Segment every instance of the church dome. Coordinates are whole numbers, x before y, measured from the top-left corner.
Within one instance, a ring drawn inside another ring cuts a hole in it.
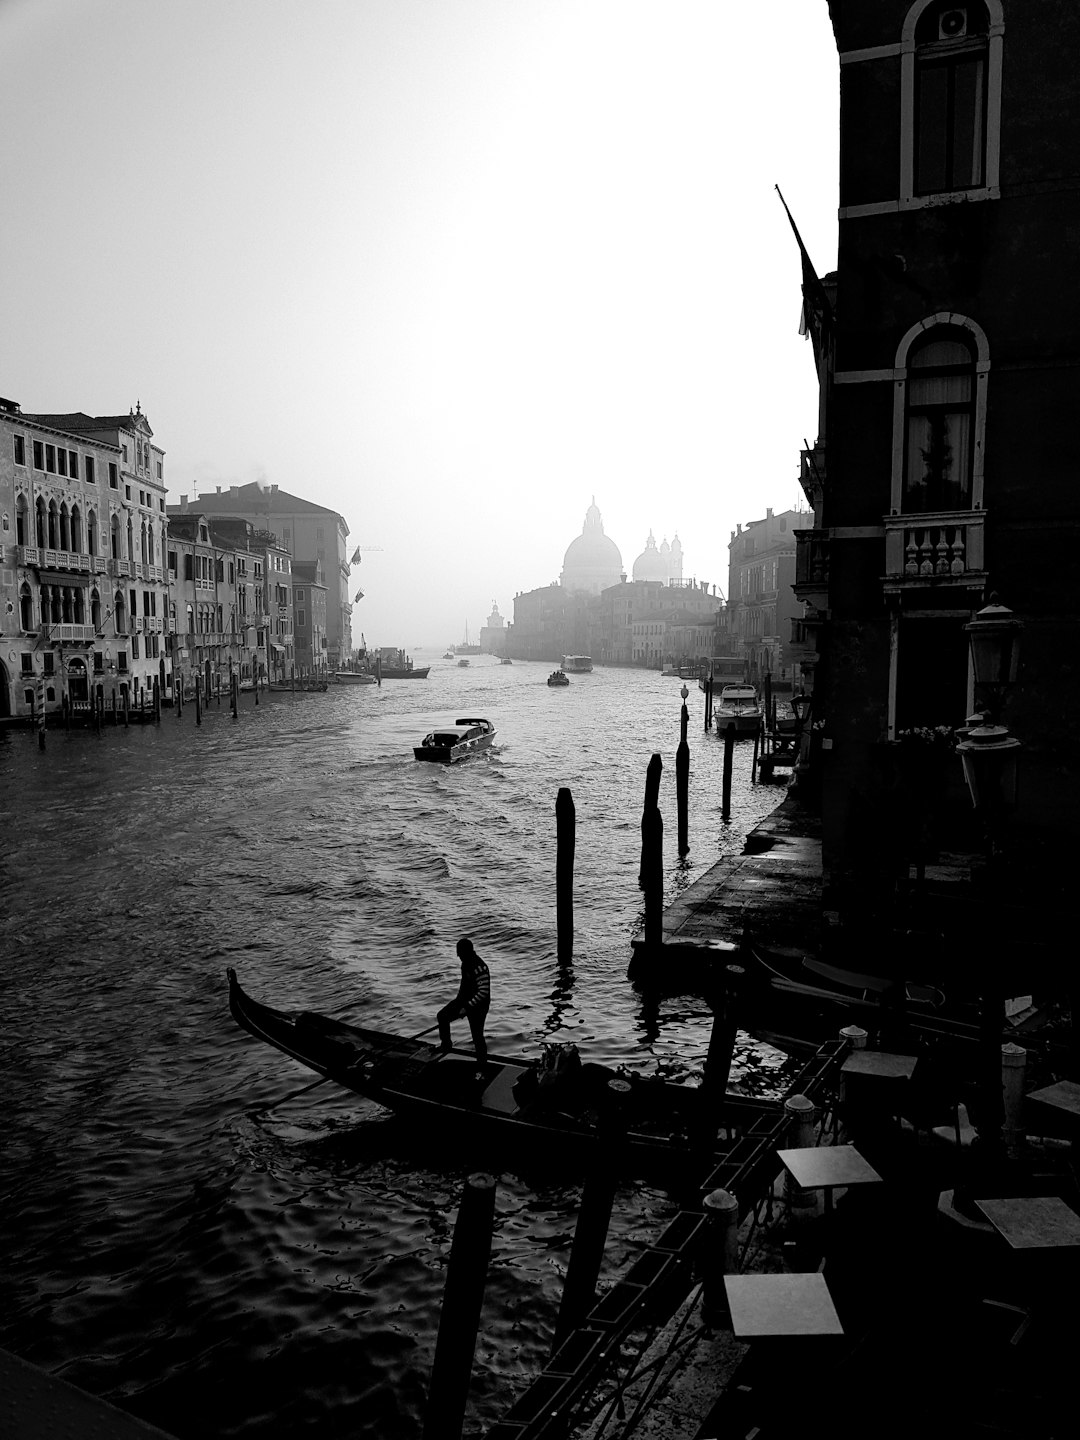
[[[598,595],[603,589],[619,583],[623,569],[620,551],[615,543],[605,535],[600,513],[594,498],[586,514],[582,534],[572,541],[565,553],[560,582],[564,589]]]
[[[633,581],[666,581],[668,568],[666,557],[662,557],[657,548],[653,533],[650,529],[645,548],[633,563]]]

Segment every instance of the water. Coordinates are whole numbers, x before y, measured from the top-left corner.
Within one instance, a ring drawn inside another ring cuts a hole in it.
[[[3,932],[0,971],[5,995],[0,1344],[182,1437],[356,1439],[419,1435],[461,1179],[493,1157],[438,1145],[361,1099],[323,1087],[288,1100],[312,1075],[239,1031],[228,1016],[224,968],[233,964],[250,993],[273,1004],[308,1006],[406,1034],[425,1030],[457,986],[456,937],[467,932],[492,968],[491,1048],[532,1054],[545,1036],[575,1040],[588,1058],[695,1081],[710,1029],[705,1005],[690,998],[647,1008],[625,980],[631,937],[644,919],[637,877],[645,765],[660,750],[668,899],[741,841],[782,792],[749,785],[750,744],[737,747],[731,824],[720,821],[721,742],[701,733],[702,695],[691,691],[690,857],[677,862],[674,757],[679,735],[680,682],[640,671],[600,670],[549,691],[546,666],[476,658],[467,670],[436,659],[430,678],[306,695],[243,696],[240,721],[213,706],[197,730],[193,706],[153,727],[50,734],[44,754],[29,731],[0,732]],[[521,1170],[499,1170],[496,1229],[466,1429],[472,1435],[491,1423],[543,1364],[550,1342],[580,1191],[580,1175]],[[569,786],[577,812],[574,965],[562,973],[555,961],[555,797]],[[614,1277],[665,1222],[673,1203],[662,1190],[630,1182],[620,1188],[604,1272]],[[451,768],[415,763],[410,748],[434,722],[486,715],[499,730],[494,750]],[[746,1042],[734,1070],[748,1088],[769,1084],[780,1058]]]

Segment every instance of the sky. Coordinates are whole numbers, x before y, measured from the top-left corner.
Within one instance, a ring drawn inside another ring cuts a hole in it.
[[[685,572],[727,591],[727,547],[735,525],[800,505],[799,448],[816,437],[817,397],[811,346],[800,334],[800,254],[774,188],[781,187],[819,274],[836,266],[838,64],[825,0],[775,0],[768,6],[692,0],[0,0],[0,173],[7,203],[0,233],[0,392],[30,412],[124,413],[139,401],[164,451],[169,500],[260,479],[340,512],[363,556],[352,572],[354,632],[373,644],[439,647],[476,635],[494,601],[511,621],[514,595],[556,581],[593,497],[629,572],[649,533],[683,541]]]

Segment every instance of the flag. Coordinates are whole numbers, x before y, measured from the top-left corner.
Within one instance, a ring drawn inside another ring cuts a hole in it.
[[[778,186],[776,190],[786,213],[800,251],[802,271],[803,311],[800,327],[800,334],[810,334],[817,351],[823,336],[831,334],[834,324],[834,317],[827,293],[813,266],[796,224]]]
[[[361,552],[358,544],[351,558],[350,563],[354,565],[361,563]]]
[[[364,592],[360,588],[356,593],[354,599],[354,603],[357,603],[364,598]]]

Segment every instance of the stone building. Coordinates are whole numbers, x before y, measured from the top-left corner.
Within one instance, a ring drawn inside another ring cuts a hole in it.
[[[560,580],[561,587],[571,594],[599,595],[604,588],[618,582],[623,572],[621,555],[617,545],[605,534],[601,515],[594,498],[587,512],[581,535],[575,538],[566,550]]]
[[[665,537],[658,548],[653,532],[650,530],[644,551],[634,560],[631,577],[635,581],[658,581],[664,584],[681,581],[683,577],[683,561],[682,546],[677,533],[670,545]]]
[[[0,618],[0,716],[30,717],[42,703],[46,712],[88,704],[99,696],[135,704],[144,693],[151,698],[155,680],[164,696],[171,688],[171,666],[166,651],[167,591],[164,456],[139,405],[125,415],[95,417],[84,413],[28,414],[16,402],[0,399]]]
[[[352,654],[352,605],[349,580],[348,525],[339,513],[282,490],[275,484],[264,485],[255,482],[193,497],[180,496],[180,512],[192,508],[208,516],[233,515],[249,520],[257,529],[274,535],[276,543],[298,561],[321,563],[327,594],[327,661],[332,670]]]
[[[791,649],[792,622],[802,618],[804,608],[792,589],[796,578],[796,532],[812,527],[813,517],[808,511],[787,510],[776,516],[769,507],[764,518],[737,527],[731,534],[729,553],[728,608],[732,653],[744,657],[748,679],[759,684],[767,674],[781,688],[801,679],[798,656]]]
[[[499,611],[497,602],[493,599],[492,610],[480,632],[479,641],[481,653],[487,653],[503,656],[508,653],[508,644],[511,627],[507,627],[504,618]]]
[[[294,560],[292,564],[293,588],[295,653],[296,663],[304,673],[325,671],[327,667],[328,640],[327,635],[327,587],[323,581],[321,563],[317,561],[304,562]]]
[[[970,0],[961,6],[932,0],[832,0],[829,8],[841,60],[839,266],[833,284],[818,283],[804,251],[804,300],[822,385],[821,434],[804,457],[803,481],[815,515],[812,529],[799,532],[798,592],[813,604],[819,642],[814,712],[823,725],[822,804],[826,865],[865,865],[869,817],[881,817],[890,788],[890,742],[916,727],[961,726],[976,700],[965,626],[995,593],[1024,625],[1019,676],[1005,714],[1023,748],[1018,804],[1011,833],[1026,837],[1028,853],[1059,853],[1051,839],[1073,834],[1079,798],[1076,763],[1080,673],[1076,661],[1079,595],[1072,578],[1080,514],[1074,471],[1074,417],[1080,404],[1080,290],[1072,279],[1080,220],[1080,96],[1074,70],[1080,47],[1080,8],[1069,0]]]

